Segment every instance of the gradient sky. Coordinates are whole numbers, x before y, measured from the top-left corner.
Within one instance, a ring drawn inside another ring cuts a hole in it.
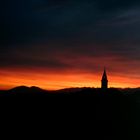
[[[0,89],[6,89],[21,85],[38,86],[47,89],[58,89],[70,87],[81,87],[85,86],[90,87],[100,87],[100,81],[104,66],[106,67],[109,78],[109,86],[118,87],[140,87],[140,0],[61,0],[4,0],[0,2],[0,12],[1,10],[0,19],[0,81]]]

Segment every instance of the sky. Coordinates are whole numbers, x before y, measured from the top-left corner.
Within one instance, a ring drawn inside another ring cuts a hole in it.
[[[45,89],[57,89],[73,87],[100,87],[100,82],[104,67],[106,67],[108,76],[109,84],[110,87],[140,87],[140,8],[140,0],[69,0],[2,0],[0,3],[0,62],[0,89],[8,89],[13,87],[22,85],[33,86],[38,86]]]

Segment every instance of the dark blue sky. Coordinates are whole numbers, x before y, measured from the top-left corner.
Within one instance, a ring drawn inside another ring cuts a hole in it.
[[[11,0],[6,0],[1,4],[2,10],[1,12],[2,16],[1,27],[3,38],[3,44],[29,43],[30,42],[46,40],[47,41],[51,39],[54,40],[63,39],[75,41],[75,37],[80,39],[83,38],[88,41],[107,41],[112,42],[120,40],[120,39],[124,41],[128,39],[128,38],[134,40],[139,40],[139,14],[139,6],[140,2],[135,0],[131,1],[111,0],[88,0],[84,1],[76,0],[66,0],[62,1],[56,0],[23,0],[19,1],[17,0],[9,1]],[[131,33],[132,37],[129,33]]]
[[[107,66],[111,73],[131,77],[140,78],[139,72],[140,72],[140,0],[5,0],[0,2],[1,15],[0,28],[0,68],[2,69],[11,67],[16,68],[31,68],[29,67],[47,69],[54,71],[65,71],[69,69],[73,69],[79,71],[83,71],[88,73],[101,71],[104,66]]]

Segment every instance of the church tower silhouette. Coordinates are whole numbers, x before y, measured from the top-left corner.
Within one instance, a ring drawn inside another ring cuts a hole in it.
[[[108,87],[108,82],[107,75],[105,67],[104,70],[101,82],[101,88],[103,89],[107,89]]]

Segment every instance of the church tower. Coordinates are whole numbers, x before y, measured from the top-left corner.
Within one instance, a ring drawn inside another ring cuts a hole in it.
[[[108,81],[106,71],[105,67],[104,70],[104,71],[101,82],[101,88],[103,89],[107,89],[108,87]]]

